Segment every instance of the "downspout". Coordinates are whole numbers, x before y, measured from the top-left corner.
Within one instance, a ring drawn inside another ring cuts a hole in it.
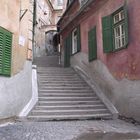
[[[33,9],[33,36],[32,40],[33,52],[33,59],[34,61],[35,49],[35,33],[36,19],[36,13],[37,15],[36,11],[37,13],[36,6],[36,1],[38,0],[34,0]]]

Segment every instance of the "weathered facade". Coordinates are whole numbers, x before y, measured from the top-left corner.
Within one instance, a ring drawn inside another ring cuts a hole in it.
[[[32,93],[31,81],[32,77],[32,61],[31,63],[32,55],[32,39],[33,17],[33,1],[23,0],[10,1],[8,0],[1,0],[0,9],[0,43],[0,119],[5,118],[6,118],[18,115],[20,112],[29,101],[31,97]]]
[[[53,47],[51,43],[49,44],[48,45],[49,39],[52,35],[56,33],[57,29],[56,25],[59,19],[61,18],[62,14],[64,11],[66,3],[66,0],[37,0],[36,3],[36,17],[35,34],[35,39],[34,52],[34,56],[36,57],[41,56],[46,54],[46,50],[47,48],[49,52],[49,47],[51,48]],[[52,40],[51,38],[50,42]]]
[[[109,0],[87,0],[83,1],[79,0],[68,1],[68,6],[65,12],[62,17],[58,23],[58,27],[60,27],[60,32],[62,51],[62,63],[66,66],[72,66],[81,70],[89,76],[91,80],[95,82],[110,100],[116,107],[121,115],[135,118],[136,120],[140,120],[140,102],[139,104],[140,96],[140,65],[139,67],[140,59],[140,46],[139,48],[140,40],[140,26],[139,22],[140,20],[139,16],[140,12],[139,5],[140,5],[140,1],[136,0],[119,0],[115,1]]]

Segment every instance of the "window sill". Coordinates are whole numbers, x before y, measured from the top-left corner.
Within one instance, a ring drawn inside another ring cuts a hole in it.
[[[117,52],[124,49],[127,49],[128,44],[127,44],[122,47],[117,49],[113,49],[113,52]]]
[[[73,56],[80,52],[81,51],[78,51],[72,54],[70,55]]]

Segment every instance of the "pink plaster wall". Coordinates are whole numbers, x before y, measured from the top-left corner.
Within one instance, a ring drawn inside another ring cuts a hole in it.
[[[129,43],[128,48],[118,51],[114,53],[107,54],[103,53],[102,31],[102,17],[109,15],[115,11],[120,7],[124,5],[125,1],[125,0],[94,0],[96,1],[88,7],[83,14],[76,18],[70,25],[65,28],[61,34],[63,39],[71,32],[73,28],[75,28],[79,23],[81,27],[81,42],[82,52],[88,53],[88,31],[94,27],[95,25],[96,27],[97,41],[97,45],[98,59],[102,61],[108,68],[112,75],[118,79],[120,79],[127,78],[132,80],[139,79],[140,79],[140,0],[126,0],[128,9],[129,23]],[[62,28],[66,25],[67,21],[69,21],[77,11],[79,8],[78,0],[74,3],[74,5],[70,9],[65,16],[65,17],[60,24],[61,29]]]
[[[129,44],[127,49],[124,49],[114,53],[106,54],[103,53],[102,31],[102,29],[101,18],[110,14],[116,10],[121,6],[124,5],[124,0],[117,0],[115,1],[109,0],[104,4],[99,6],[97,9],[100,9],[93,12],[89,12],[87,18],[82,21],[81,24],[81,36],[82,52],[88,53],[88,31],[95,26],[96,26],[97,38],[97,45],[98,59],[99,59],[106,64],[111,73],[118,79],[121,79],[125,77],[129,79],[140,79],[140,6],[140,1],[138,0],[127,0],[128,7],[129,25]]]

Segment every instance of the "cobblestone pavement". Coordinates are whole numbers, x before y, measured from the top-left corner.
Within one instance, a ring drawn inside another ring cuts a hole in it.
[[[124,122],[120,120],[115,120],[117,121],[110,120],[112,121],[69,121],[53,122],[55,121],[49,122],[19,122],[5,126],[1,126],[0,129],[0,140],[95,140],[93,139],[84,138],[77,139],[84,134],[91,133],[99,132],[104,134],[105,133],[111,132],[116,133],[123,133],[124,135],[128,133],[135,133],[134,136],[137,133],[140,134],[140,128],[138,125],[137,127],[131,124],[127,123]],[[107,139],[110,140],[115,140],[113,139]]]

